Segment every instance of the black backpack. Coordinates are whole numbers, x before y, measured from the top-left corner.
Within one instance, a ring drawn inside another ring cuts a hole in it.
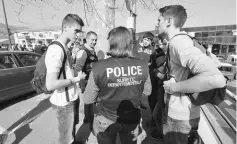
[[[32,88],[39,94],[43,93],[48,94],[52,93],[54,91],[48,91],[46,87],[46,74],[47,74],[45,62],[45,57],[47,50],[41,57],[38,62],[37,62],[35,71],[34,72],[34,76],[30,83],[31,83]],[[49,45],[51,45],[55,44],[59,46],[63,49],[64,55],[62,66],[60,69],[60,72],[58,76],[58,80],[60,77],[61,73],[63,73],[64,79],[66,79],[65,66],[66,61],[67,57],[67,55],[63,45],[59,42],[58,41],[54,41]],[[65,91],[66,89],[66,94],[68,95],[68,89],[66,86]],[[68,98],[68,96],[66,97]]]
[[[186,94],[189,98],[192,103],[197,106],[203,105],[209,103],[214,105],[218,105],[222,102],[224,101],[226,93],[226,86],[225,86],[221,88],[217,88],[202,92],[198,93],[200,94],[194,93],[186,93]],[[185,35],[191,38],[195,47],[199,49],[208,56],[210,56],[210,53],[197,41],[195,37],[191,37],[190,35],[186,34],[182,33],[184,34],[178,34],[172,37],[170,40],[176,36],[181,35]],[[167,60],[169,60],[169,52],[168,54],[169,49],[168,47],[167,56]],[[189,78],[193,77],[195,75],[191,73],[190,74],[188,77]],[[168,65],[166,66],[168,70],[166,71],[169,71],[169,67]],[[166,61],[166,64],[168,64],[168,61]],[[169,77],[168,75],[167,77]]]

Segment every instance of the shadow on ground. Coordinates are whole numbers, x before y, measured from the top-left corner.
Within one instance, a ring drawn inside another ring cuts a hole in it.
[[[51,107],[51,105],[49,101],[49,98],[42,100],[39,104],[25,115],[20,119],[8,128],[6,132],[3,133],[8,133],[8,136],[14,133],[15,135],[15,141],[11,144],[17,144],[21,142],[21,140],[25,138],[32,130],[29,125],[32,121],[33,121],[43,113]],[[4,139],[7,139],[5,136]]]
[[[31,93],[18,97],[11,100],[9,100],[5,102],[4,100],[3,104],[2,102],[0,106],[0,111],[10,106],[20,102],[31,98],[37,95],[39,95],[35,92],[31,92]]]

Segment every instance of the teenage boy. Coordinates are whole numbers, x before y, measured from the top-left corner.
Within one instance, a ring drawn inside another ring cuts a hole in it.
[[[164,81],[165,99],[166,105],[167,111],[168,109],[166,122],[164,125],[164,137],[165,143],[170,144],[187,144],[189,135],[192,132],[197,131],[200,118],[200,106],[193,105],[185,93],[197,93],[213,89],[218,88],[224,87],[226,82],[225,79],[212,60],[199,50],[198,48],[194,47],[192,39],[185,35],[177,35],[181,33],[181,29],[186,21],[187,17],[186,9],[180,5],[170,5],[159,9],[159,14],[157,28],[159,34],[166,34],[169,41],[169,46],[167,52],[169,75],[173,76],[174,78]],[[194,74],[194,77],[187,79],[190,73]]]
[[[63,19],[62,26],[62,33],[56,41],[62,45],[53,44],[49,46],[45,58],[45,62],[47,70],[46,81],[46,86],[49,91],[54,91],[50,99],[53,108],[56,112],[58,122],[59,140],[57,143],[62,144],[71,144],[74,142],[75,134],[75,126],[76,124],[75,119],[78,103],[79,103],[77,89],[76,85],[80,80],[85,78],[85,74],[81,73],[76,77],[74,77],[74,72],[72,68],[72,63],[70,57],[69,50],[67,45],[70,41],[74,41],[77,33],[82,31],[82,27],[84,26],[83,20],[79,16],[75,14],[69,14]],[[60,75],[60,69],[62,68],[63,64],[64,57],[66,57],[66,60],[64,68]]]
[[[81,93],[83,94],[85,90],[86,84],[87,86],[87,81],[89,77],[92,67],[93,64],[98,61],[95,50],[95,47],[97,43],[97,35],[95,32],[91,31],[89,31],[86,36],[86,42],[80,49],[77,53],[76,56],[75,71],[80,73],[81,71],[85,73],[87,75],[85,79],[81,81],[80,82],[79,86],[80,84]],[[93,104],[88,104],[90,105],[84,105],[84,112],[85,116],[83,122],[85,123],[89,123],[90,127],[91,128],[93,121],[94,114],[93,113]]]

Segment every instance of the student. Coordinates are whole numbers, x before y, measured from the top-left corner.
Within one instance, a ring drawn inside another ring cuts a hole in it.
[[[164,125],[164,140],[166,144],[187,144],[188,142],[189,133],[197,132],[199,120],[200,120],[200,106],[193,105],[185,93],[197,93],[213,89],[218,88],[224,87],[226,82],[224,77],[218,69],[214,64],[212,60],[206,56],[206,54],[202,53],[198,48],[194,47],[192,39],[185,35],[176,35],[182,33],[181,29],[186,21],[187,17],[186,9],[180,5],[169,5],[171,6],[166,6],[159,9],[159,14],[157,28],[159,34],[166,34],[169,41],[169,46],[167,52],[167,64],[169,71],[169,75],[173,77],[169,80],[164,81],[165,99],[167,111],[167,119]],[[190,73],[196,75],[188,79]]]
[[[97,35],[95,32],[91,31],[89,31],[86,36],[86,43],[81,47],[80,51],[76,54],[76,58],[75,71],[78,72],[83,72],[87,75],[85,79],[85,80],[80,81],[79,86],[80,84],[81,93],[83,94],[85,90],[86,84],[87,86],[87,81],[89,77],[92,67],[93,64],[98,61],[98,59],[95,52],[95,47],[97,43]],[[89,123],[91,127],[92,126],[93,120],[93,105],[91,104],[89,105],[84,105],[84,112],[85,116],[83,122],[85,123]]]
[[[149,65],[150,59],[151,54],[155,51],[154,47],[152,45],[153,40],[154,36],[151,32],[146,32],[148,33],[145,33],[141,42],[141,44],[137,44],[137,50],[136,54],[138,58],[142,59],[148,63]]]
[[[154,69],[152,64],[151,66],[151,56],[155,51],[154,45],[153,47],[152,44],[154,36],[151,32],[146,32],[143,36],[141,42],[142,43],[137,43],[135,44],[135,48],[134,52],[136,57],[143,60],[143,61],[147,62],[148,66],[149,66],[149,70],[152,86],[153,87],[155,86],[157,81],[155,80],[156,76],[155,76],[153,71]],[[156,88],[152,88],[152,91],[151,96],[148,97],[149,104],[151,111],[152,112],[153,112],[156,101],[156,99],[157,95],[155,95],[156,91]],[[149,124],[150,126],[154,126],[156,124],[151,120]],[[142,104],[139,106],[143,109],[148,109]]]
[[[151,56],[151,63],[150,67],[152,67],[153,68],[149,70],[152,70],[154,76],[153,77],[155,82],[153,84],[153,89],[155,89],[156,90],[152,90],[152,95],[154,95],[153,101],[154,104],[151,110],[152,110],[152,123],[151,121],[152,126],[151,129],[152,129],[150,134],[151,134],[152,137],[158,140],[162,140],[163,138],[163,124],[164,104],[164,97],[163,78],[162,76],[164,72],[163,69],[165,61],[165,50],[167,47],[163,39],[165,39],[160,37],[159,36],[159,40],[155,47],[155,51]]]
[[[84,95],[83,99],[86,104],[90,104],[96,102],[95,111],[95,115],[93,125],[94,134],[96,135],[99,144],[112,144],[116,143],[116,137],[118,133],[120,136],[121,144],[135,144],[137,136],[138,136],[140,127],[139,126],[141,118],[141,113],[139,108],[140,104],[140,99],[143,98],[145,100],[151,92],[151,85],[148,66],[146,61],[141,60],[133,57],[132,54],[133,49],[132,34],[127,28],[123,27],[118,27],[113,29],[109,32],[108,39],[110,47],[108,53],[107,53],[110,57],[108,59],[102,60],[96,63],[92,69]]]
[[[74,142],[75,134],[75,117],[76,113],[75,112],[79,102],[78,97],[77,89],[76,85],[80,80],[85,78],[85,74],[81,73],[76,77],[74,77],[74,73],[72,67],[70,59],[69,51],[67,46],[68,42],[74,40],[76,33],[81,31],[84,24],[82,19],[78,15],[74,14],[67,14],[63,20],[62,25],[62,33],[57,40],[63,47],[67,54],[68,55],[64,55],[63,49],[59,45],[55,44],[50,45],[46,51],[45,62],[47,70],[46,81],[46,86],[49,91],[54,91],[50,99],[52,106],[56,113],[58,122],[59,139],[58,144],[70,144]],[[62,66],[63,60],[65,56],[67,57],[64,69],[65,75],[63,74],[59,75],[60,70]]]

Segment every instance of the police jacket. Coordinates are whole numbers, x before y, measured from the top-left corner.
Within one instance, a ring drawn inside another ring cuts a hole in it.
[[[127,100],[131,102],[134,108],[138,108],[140,104],[140,99],[144,91],[144,87],[145,83],[149,80],[150,81],[149,75],[149,71],[148,66],[146,61],[135,58],[115,58],[111,57],[109,58],[98,62],[93,66],[92,71],[86,90],[84,98],[84,103],[88,103],[88,99],[96,99],[97,103],[95,113],[99,113],[112,120],[116,121],[117,117],[118,109],[122,101]],[[90,87],[94,85],[99,89],[93,92],[93,88]],[[92,76],[94,84],[90,84],[90,80]],[[151,85],[149,83],[148,88],[151,89]],[[94,103],[91,100],[89,103]],[[148,94],[148,96],[150,92],[149,90]]]

